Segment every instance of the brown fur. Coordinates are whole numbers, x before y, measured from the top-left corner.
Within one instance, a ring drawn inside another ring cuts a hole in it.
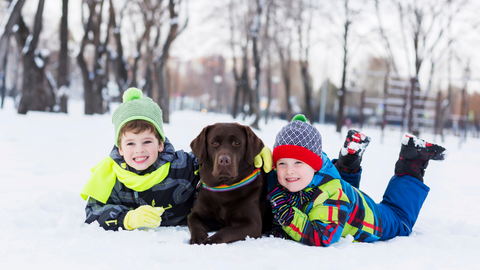
[[[200,187],[197,199],[187,223],[191,234],[190,244],[228,243],[240,240],[244,240],[247,236],[255,238],[261,237],[262,231],[262,225],[264,230],[268,229],[271,215],[271,210],[266,198],[266,189],[265,174],[262,169],[261,174],[252,183],[234,190],[223,192],[213,192]],[[248,126],[243,126],[236,123],[219,123],[205,127],[201,133],[191,143],[192,152],[196,155],[201,166],[200,173],[201,179],[208,187],[216,187],[223,184],[230,185],[237,183],[249,175],[254,171],[254,157],[260,153],[264,146],[263,142],[258,138]],[[219,231],[208,238],[209,231]],[[263,216],[267,222],[262,222]]]

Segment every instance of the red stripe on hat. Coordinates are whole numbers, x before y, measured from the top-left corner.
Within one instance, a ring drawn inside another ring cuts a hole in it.
[[[281,145],[274,148],[273,153],[273,162],[275,166],[278,160],[282,158],[290,158],[299,160],[304,162],[311,166],[315,171],[319,171],[323,165],[323,161],[321,157],[306,148],[301,146],[291,145]]]

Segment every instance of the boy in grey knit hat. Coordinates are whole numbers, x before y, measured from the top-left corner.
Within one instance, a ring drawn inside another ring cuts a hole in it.
[[[430,188],[423,183],[423,176],[429,160],[443,160],[445,156],[443,147],[428,143],[411,135],[406,135],[403,140],[399,159],[395,166],[395,174],[390,180],[381,202],[377,204],[369,197],[358,189],[361,175],[360,163],[366,147],[370,141],[369,137],[355,130],[348,131],[344,146],[339,153],[339,159],[332,162],[322,150],[322,138],[317,129],[308,123],[303,115],[298,115],[277,134],[273,151],[273,163],[276,170],[267,176],[269,191],[267,198],[272,206],[274,228],[271,232],[274,236],[288,238],[311,246],[328,246],[336,242],[343,236],[352,235],[356,242],[371,242],[390,239],[396,236],[408,236],[411,232],[424,201],[428,194]]]

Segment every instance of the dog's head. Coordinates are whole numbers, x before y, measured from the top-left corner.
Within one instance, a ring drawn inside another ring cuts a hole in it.
[[[202,179],[208,186],[215,187],[223,184],[230,185],[234,184],[250,174],[251,174],[254,168],[254,157],[260,153],[264,146],[263,142],[255,134],[248,126],[244,126],[236,123],[218,123],[205,127],[202,131],[191,143],[191,148],[199,163],[202,164],[201,171],[201,175]]]

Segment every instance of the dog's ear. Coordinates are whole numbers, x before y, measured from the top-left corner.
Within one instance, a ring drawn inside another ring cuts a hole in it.
[[[191,143],[190,146],[194,155],[197,157],[199,165],[203,163],[207,156],[207,147],[206,149],[207,144],[206,139],[207,141],[207,135],[208,129],[212,126],[206,126],[201,132]]]
[[[245,158],[246,160],[250,165],[254,165],[254,157],[258,155],[262,150],[264,148],[264,144],[262,140],[253,132],[249,126],[243,126],[245,130],[247,139],[247,145],[245,154]]]

